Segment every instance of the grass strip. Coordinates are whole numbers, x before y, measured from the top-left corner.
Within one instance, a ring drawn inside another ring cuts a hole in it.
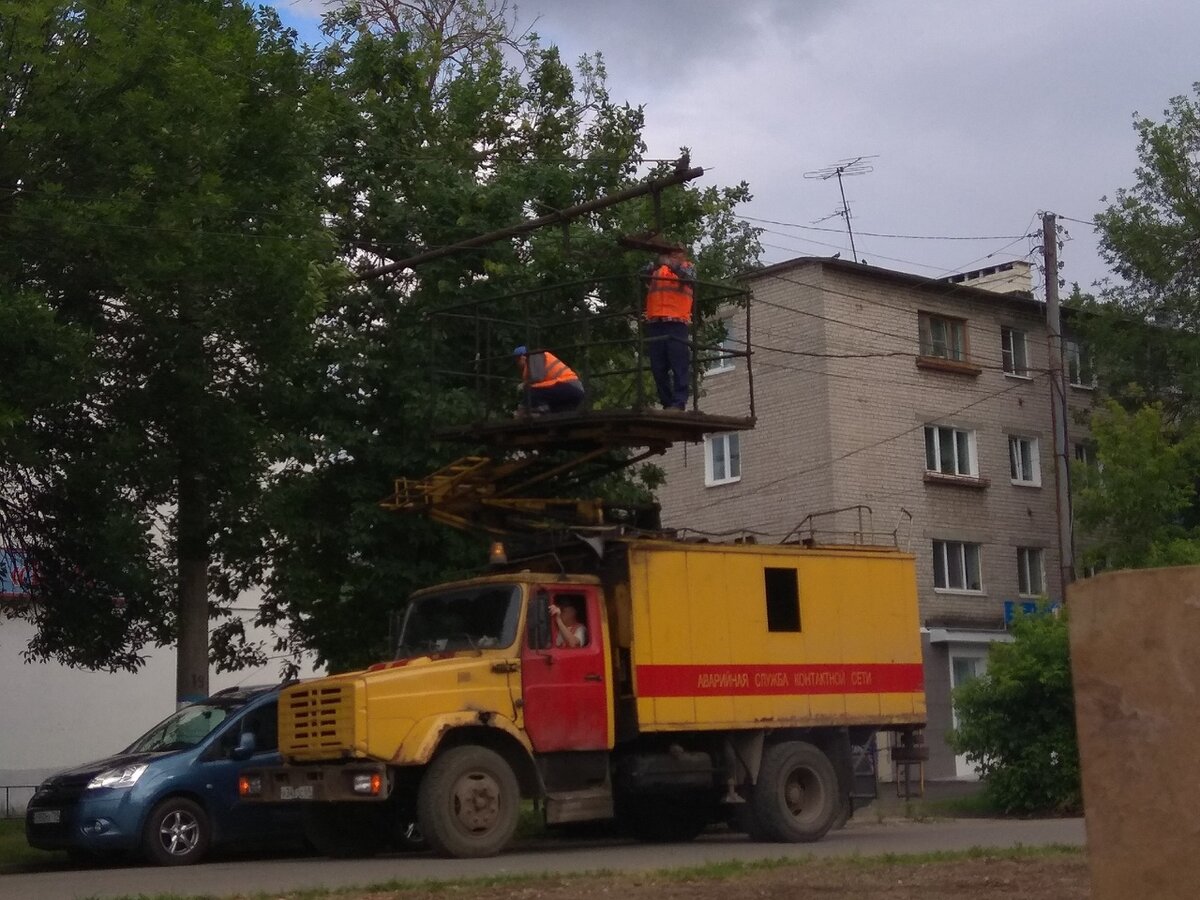
[[[937,851],[913,854],[854,855],[845,857],[780,857],[749,861],[735,860],[684,867],[639,871],[600,869],[571,872],[516,873],[459,879],[391,880],[370,885],[312,889],[288,892],[260,892],[251,894],[217,895],[141,894],[106,898],[110,900],[332,900],[358,894],[439,894],[491,889],[499,887],[528,888],[552,882],[558,884],[627,877],[668,882],[724,881],[760,872],[817,865],[873,868],[943,864],[972,860],[1025,860],[1082,857],[1085,848],[1073,845],[1053,844],[1041,846],[1016,846],[1009,848],[974,847],[957,851]]]

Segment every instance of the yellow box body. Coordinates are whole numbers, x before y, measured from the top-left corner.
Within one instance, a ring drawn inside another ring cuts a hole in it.
[[[797,546],[691,544],[641,541],[629,543],[629,614],[617,631],[629,633],[639,730],[658,731],[836,725],[896,725],[924,723],[925,712],[914,559],[911,555],[880,547],[808,548]],[[798,587],[800,631],[769,632],[764,569],[795,569]]]

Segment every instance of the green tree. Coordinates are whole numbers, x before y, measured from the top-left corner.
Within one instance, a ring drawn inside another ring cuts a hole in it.
[[[1078,811],[1082,801],[1066,615],[1042,614],[1019,616],[1013,626],[1013,643],[994,643],[989,650],[987,673],[954,690],[954,699],[959,725],[950,736],[950,744],[978,768],[991,804],[1002,810],[1017,813]]]
[[[1076,297],[1083,312],[1071,321],[1090,349],[1102,391],[1125,410],[1109,404],[1095,413],[1091,424],[1101,468],[1077,466],[1073,473],[1078,519],[1085,537],[1084,562],[1123,567],[1178,564],[1197,561],[1200,512],[1196,490],[1196,443],[1200,420],[1200,273],[1194,262],[1200,234],[1200,82],[1190,94],[1173,98],[1158,121],[1134,114],[1139,163],[1132,186],[1117,191],[1105,210],[1096,217],[1102,253],[1116,278],[1102,285],[1097,298]]]
[[[288,625],[296,646],[313,647],[337,670],[375,661],[387,650],[382,624],[412,590],[474,567],[484,558],[479,542],[424,520],[385,512],[377,504],[397,475],[423,475],[472,449],[434,440],[434,430],[479,417],[489,387],[446,378],[435,384],[433,369],[462,369],[478,350],[475,322],[431,318],[430,313],[462,302],[491,300],[487,312],[497,323],[489,347],[508,349],[525,341],[525,329],[504,324],[528,317],[541,322],[593,314],[588,353],[594,367],[614,366],[629,350],[629,322],[600,315],[635,302],[635,272],[647,258],[616,246],[616,235],[649,229],[654,213],[649,199],[512,241],[436,260],[409,272],[354,284],[332,302],[319,323],[319,346],[298,404],[292,460],[275,477],[260,577],[268,584],[265,622]],[[396,5],[380,0],[366,17],[356,3],[326,19],[328,39],[316,63],[325,85],[329,216],[345,257],[359,273],[383,262],[451,243],[618,190],[645,176],[642,109],[610,100],[602,58],[586,57],[574,69],[531,36],[519,46],[523,69],[505,62],[511,30],[503,23],[485,19],[479,27],[455,26],[476,36],[447,57],[445,41],[418,23],[393,28],[378,7],[462,8],[451,0]],[[706,278],[722,277],[753,263],[758,249],[754,231],[732,217],[732,207],[749,197],[745,184],[728,188],[674,189],[663,196],[663,230],[700,248],[698,262]],[[490,388],[492,414],[515,399],[515,373],[506,355]],[[543,336],[547,346],[580,345],[580,336],[562,331]],[[620,403],[619,386],[592,385],[598,402]],[[582,348],[563,353],[577,365]]]
[[[42,339],[15,349],[16,370],[35,372],[55,361],[45,348],[59,330],[71,335],[78,352],[69,395],[34,415],[14,416],[0,464],[8,510],[4,540],[27,550],[39,578],[29,613],[39,626],[31,655],[96,668],[137,668],[145,645],[179,644],[179,699],[207,693],[211,621],[246,584],[230,561],[246,556],[247,525],[257,521],[265,474],[277,454],[283,398],[311,341],[311,325],[320,308],[334,248],[320,219],[320,137],[309,116],[306,62],[273,12],[235,0],[0,0],[0,290],[5,320],[21,315],[37,323]],[[216,632],[216,649],[232,664],[255,651],[239,642],[238,625],[226,623]]]
[[[1090,429],[1096,445],[1096,465],[1075,464],[1072,474],[1075,516],[1088,539],[1083,559],[1085,565],[1102,564],[1111,568],[1133,568],[1200,563],[1200,534],[1191,518],[1196,499],[1196,474],[1200,469],[1200,427],[1191,422],[1175,424],[1168,420],[1161,404],[1146,405],[1131,412],[1111,400],[1092,415]]]
[[[1161,402],[1168,417],[1200,419],[1200,270],[1194,265],[1200,233],[1200,83],[1195,84],[1191,95],[1173,97],[1159,121],[1134,114],[1134,126],[1138,139],[1138,165],[1133,186],[1118,190],[1105,210],[1096,216],[1101,252],[1117,278],[1103,286],[1097,301],[1085,304],[1090,314],[1076,320],[1095,353],[1099,378],[1110,395],[1134,405],[1146,400]]]

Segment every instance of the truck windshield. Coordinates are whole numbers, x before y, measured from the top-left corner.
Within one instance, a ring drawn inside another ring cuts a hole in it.
[[[165,752],[189,749],[197,745],[231,715],[237,707],[229,705],[195,704],[182,709],[158,724],[126,749],[126,753]]]
[[[397,646],[396,659],[427,653],[467,649],[511,647],[516,638],[520,606],[520,588],[515,585],[487,585],[480,587],[421,597],[412,601],[406,611]]]

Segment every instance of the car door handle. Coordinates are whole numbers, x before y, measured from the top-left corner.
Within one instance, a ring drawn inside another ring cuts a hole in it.
[[[583,680],[593,682],[602,682],[604,677],[600,674],[594,673],[590,673],[583,676]]]

